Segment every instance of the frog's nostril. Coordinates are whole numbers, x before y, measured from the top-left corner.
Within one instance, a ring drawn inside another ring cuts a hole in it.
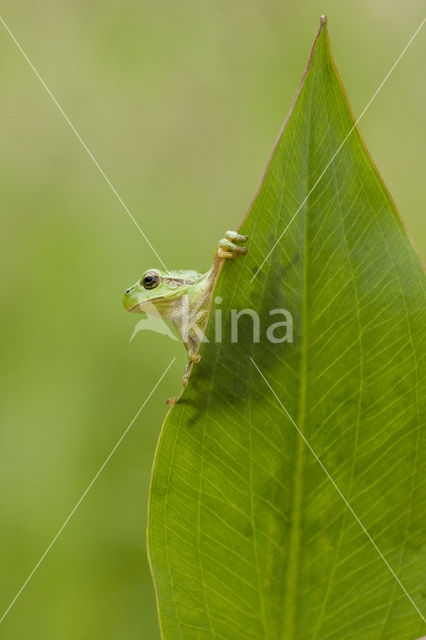
[[[127,289],[125,293],[128,294],[131,292],[131,288]]]

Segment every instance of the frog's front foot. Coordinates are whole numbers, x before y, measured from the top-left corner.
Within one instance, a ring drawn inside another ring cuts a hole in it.
[[[219,258],[228,258],[237,259],[238,257],[247,253],[248,249],[244,247],[239,246],[234,243],[246,242],[248,237],[243,235],[241,235],[234,231],[227,231],[224,238],[221,239],[218,244],[218,254]]]

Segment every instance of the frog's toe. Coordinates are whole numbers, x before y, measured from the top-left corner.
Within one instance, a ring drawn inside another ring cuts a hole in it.
[[[235,259],[242,255],[246,254],[248,250],[246,247],[241,247],[236,244],[226,237],[219,241],[218,248],[218,256],[221,258],[231,258]],[[239,237],[233,239],[236,241],[244,241],[247,239],[246,236],[241,236],[235,232],[227,232],[226,235],[231,233],[235,234]]]
[[[225,234],[225,238],[233,242],[246,242],[248,238],[248,236],[244,235],[240,235],[238,232],[234,231],[226,231]]]

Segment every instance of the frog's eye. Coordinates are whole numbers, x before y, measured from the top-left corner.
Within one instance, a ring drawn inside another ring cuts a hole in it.
[[[140,282],[142,286],[146,289],[153,289],[157,287],[160,283],[160,277],[158,273],[154,271],[150,271],[146,273],[145,273]]]

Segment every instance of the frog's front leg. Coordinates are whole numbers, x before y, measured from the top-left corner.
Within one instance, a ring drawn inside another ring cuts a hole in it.
[[[247,236],[241,235],[237,232],[233,231],[227,231],[224,238],[221,239],[218,244],[218,249],[217,253],[219,258],[229,258],[236,259],[242,255],[246,255],[248,248],[239,246],[234,243],[238,243],[247,241]]]
[[[211,297],[214,285],[222,263],[222,259],[228,258],[235,259],[248,253],[248,249],[237,244],[247,241],[248,236],[242,235],[235,231],[226,231],[224,237],[219,241],[214,261],[211,270],[206,274],[203,297],[199,307],[200,313],[196,314],[196,318],[193,325],[189,327],[186,345],[189,359],[182,381],[183,387],[187,386],[189,378],[193,365],[199,362],[201,357],[197,352],[203,334],[208,313],[208,307]],[[177,403],[178,397],[168,399],[167,404],[171,405]]]

